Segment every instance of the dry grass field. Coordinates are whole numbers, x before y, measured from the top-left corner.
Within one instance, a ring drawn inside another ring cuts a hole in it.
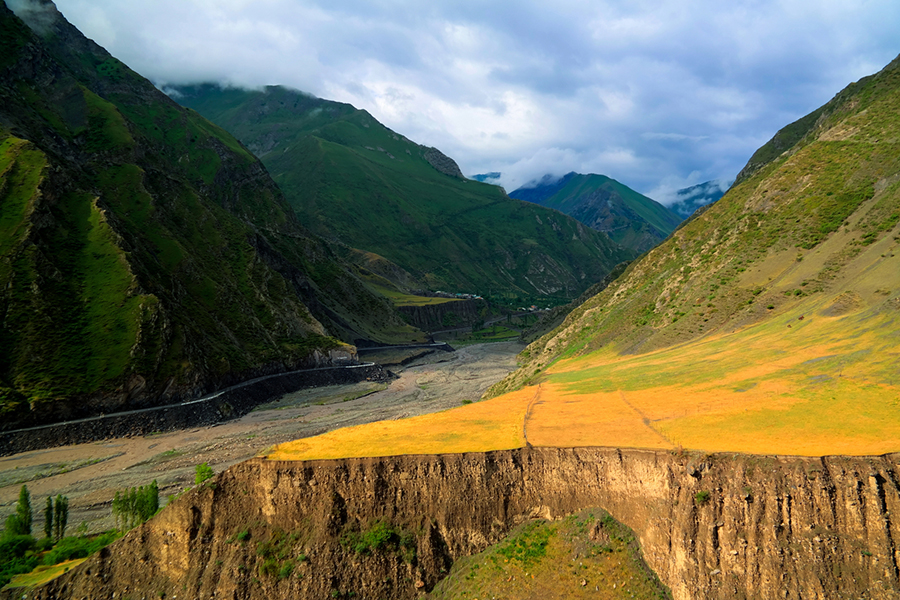
[[[536,445],[572,446],[581,445],[663,447],[770,454],[810,455],[845,454],[880,454],[900,449],[900,375],[895,368],[900,358],[894,321],[900,314],[855,321],[852,315],[836,318],[797,314],[794,310],[768,323],[686,345],[635,357],[619,357],[607,351],[560,363],[549,369],[528,423],[529,441]]]
[[[895,255],[896,240],[888,239],[861,252],[847,272],[855,274],[836,282],[832,293],[789,295],[810,272],[822,268],[815,253],[782,274],[775,287],[784,289],[785,301],[733,332],[712,334],[684,344],[641,355],[622,356],[609,348],[578,358],[560,361],[547,370],[528,428],[530,442],[536,445],[581,445],[667,447],[715,451],[818,456],[832,454],[878,454],[900,450],[900,274],[900,257]]]
[[[843,292],[800,297],[781,304],[773,313],[731,332],[712,334],[692,342],[640,355],[622,355],[609,348],[580,357],[561,360],[542,373],[538,383],[494,399],[411,419],[373,423],[280,445],[268,455],[274,459],[301,459],[479,451],[520,447],[527,442],[536,446],[604,446],[687,449],[706,451],[817,456],[835,454],[869,455],[900,451],[900,300],[893,291],[900,276],[900,259],[885,255],[865,266],[860,277]]]
[[[378,422],[340,429],[318,436],[280,444],[270,451],[268,458],[275,460],[292,460],[422,454],[476,452],[517,448],[524,445],[523,424],[528,400],[534,393],[532,389],[526,388],[491,401],[474,403],[441,412],[404,419]]]

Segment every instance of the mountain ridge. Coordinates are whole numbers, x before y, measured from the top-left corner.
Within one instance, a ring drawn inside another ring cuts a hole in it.
[[[661,204],[604,175],[569,173],[558,179],[548,175],[529,187],[521,187],[509,194],[513,197],[555,209],[570,215],[591,228],[608,234],[615,241],[639,253],[650,249],[668,236],[681,221],[680,217]]]
[[[603,278],[615,264],[632,256],[609,239],[560,214],[511,199],[498,187],[463,178],[456,163],[435,149],[422,146],[380,124],[367,111],[315,98],[277,85],[259,91],[223,89],[211,84],[175,88],[177,100],[234,132],[250,148],[263,148],[262,160],[302,220],[312,231],[389,260],[415,276],[421,288],[448,290],[496,296],[509,304],[540,297],[557,297],[561,302],[576,296],[593,283]]]
[[[252,377],[327,360],[328,351],[360,338],[413,339],[422,334],[404,323],[387,301],[373,294],[323,242],[305,231],[260,162],[229,134],[196,114],[188,112],[71,26],[50,2],[40,2],[27,13],[44,36],[38,36],[4,5],[0,9],[0,178],[0,286],[0,346],[0,404],[4,428],[176,401]]]

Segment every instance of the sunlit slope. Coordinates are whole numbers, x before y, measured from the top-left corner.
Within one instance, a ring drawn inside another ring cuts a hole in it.
[[[878,74],[854,84],[809,118],[787,128],[775,140],[793,139],[793,148],[756,153],[764,157],[718,202],[680,227],[668,240],[635,263],[609,287],[574,311],[560,327],[522,352],[522,368],[492,389],[493,399],[465,408],[485,411],[479,430],[507,427],[524,410],[522,441],[537,446],[623,446],[804,455],[878,454],[900,450],[900,144],[900,61],[895,61]],[[399,453],[409,430],[428,439],[416,452],[461,451],[467,444],[442,444],[444,438],[454,433],[465,435],[466,429],[452,410],[437,417],[425,416],[392,430],[378,441],[377,453]],[[330,433],[332,455],[354,451],[368,437],[365,427],[354,431]],[[310,458],[320,440],[305,440]],[[497,414],[489,409],[495,401],[509,408]]]
[[[876,297],[865,300],[849,294],[799,302],[772,319],[729,334],[712,335],[704,339],[639,356],[621,356],[607,349],[581,357],[560,361],[548,370],[530,414],[527,434],[532,445],[573,446],[585,445],[663,447],[770,454],[815,455],[840,454],[880,454],[900,449],[900,346],[897,334],[900,305],[897,300]],[[898,257],[875,264],[870,272],[872,284],[882,277],[896,280]]]
[[[584,355],[603,349],[615,355],[639,354],[683,344],[712,335],[724,335],[757,323],[766,324],[796,307],[826,303],[845,292],[868,309],[900,295],[900,288],[892,278],[892,256],[900,213],[900,78],[896,61],[880,73],[855,84],[818,112],[817,124],[793,146],[736,184],[720,201],[682,226],[665,242],[630,267],[615,283],[571,313],[562,326],[531,345],[523,354],[524,367],[493,390],[494,395],[519,386],[558,359]],[[881,279],[868,279],[866,269],[875,269],[880,263]]]

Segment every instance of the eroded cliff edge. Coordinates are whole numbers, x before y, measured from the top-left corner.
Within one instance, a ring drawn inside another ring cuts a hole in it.
[[[193,598],[322,598],[326,597],[413,598],[432,588],[454,560],[500,540],[514,525],[533,517],[558,518],[587,507],[603,507],[637,533],[647,561],[678,598],[900,598],[896,539],[900,539],[898,477],[899,456],[798,458],[681,454],[644,450],[527,448],[518,450],[457,455],[395,457],[302,462],[269,462],[258,458],[232,467],[208,486],[191,491],[157,517],[64,576],[29,594],[30,598],[188,597]],[[357,553],[345,543],[349,532],[362,531],[379,521],[414,535],[415,560],[398,552]],[[306,555],[288,576],[267,575],[261,567],[277,539],[290,539],[291,552]]]

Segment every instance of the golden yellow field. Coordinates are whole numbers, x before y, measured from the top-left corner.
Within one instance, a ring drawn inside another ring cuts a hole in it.
[[[694,450],[817,456],[835,454],[869,455],[900,451],[900,257],[887,242],[872,245],[855,260],[852,277],[836,283],[836,291],[797,298],[763,320],[729,333],[711,334],[684,344],[640,355],[621,356],[611,347],[585,356],[560,360],[545,370],[539,384],[497,398],[440,413],[340,430],[276,447],[269,458],[298,459],[478,451],[515,448],[526,444],[556,447],[599,446],[690,449]],[[790,291],[807,275],[802,271],[821,267],[811,259],[794,265],[779,284]]]
[[[900,450],[900,377],[893,379],[899,357],[896,344],[891,342],[894,317],[886,315],[869,323],[871,329],[855,331],[850,339],[836,336],[849,324],[834,319],[789,315],[770,324],[642,356],[625,358],[603,353],[561,363],[550,369],[528,426],[529,440],[536,445],[574,446],[581,445],[663,447],[770,454],[815,455],[840,454],[878,454]],[[778,332],[794,316],[790,335]]]
[[[816,307],[803,303],[777,317],[727,335],[709,336],[698,341],[638,356],[620,356],[609,350],[559,362],[547,370],[540,385],[440,413],[349,428],[281,445],[268,456],[273,459],[300,459],[497,450],[524,446],[526,437],[533,446],[602,446],[687,449],[789,455],[878,454],[900,450],[900,311],[869,306],[834,318],[820,314],[835,298],[822,298]]]
[[[276,446],[267,456],[274,460],[295,460],[396,455],[476,452],[517,448],[524,445],[523,424],[526,406],[534,390],[524,389],[487,402],[480,402],[441,412],[404,419],[379,422],[336,430],[314,437],[301,439]]]

